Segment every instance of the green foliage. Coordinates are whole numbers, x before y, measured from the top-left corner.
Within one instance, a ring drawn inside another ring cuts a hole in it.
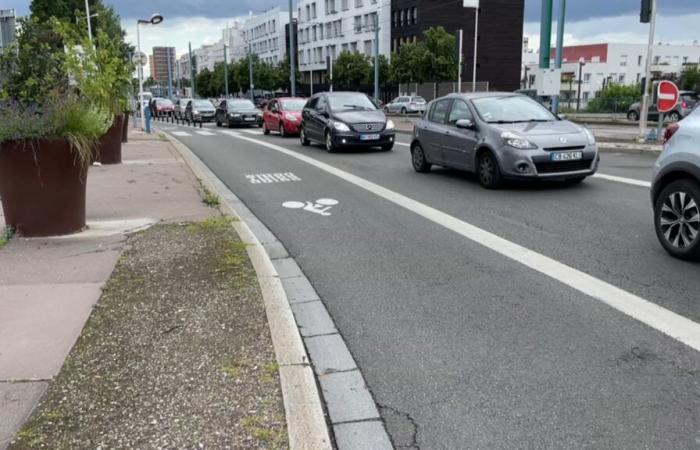
[[[391,65],[388,58],[384,55],[379,55],[379,85],[382,86],[388,84],[391,80]],[[373,83],[374,77],[374,67],[372,67],[371,79]],[[374,65],[374,58],[371,63]]]
[[[693,90],[700,93],[700,66],[696,65],[691,65],[685,66],[681,74],[681,79],[680,88],[684,90]]]
[[[421,69],[425,71],[427,78],[431,81],[439,82],[456,79],[458,70],[457,66],[458,62],[455,56],[456,37],[446,31],[442,26],[424,31],[425,40],[423,44],[426,46],[427,52],[423,54],[423,59]]]
[[[627,85],[610,83],[604,90],[597,93],[595,98],[589,101],[586,108],[587,112],[600,113],[613,112],[615,113],[626,112],[633,103],[639,101],[640,97],[640,85]]]
[[[361,53],[357,52],[342,51],[333,64],[333,84],[339,86],[351,87],[369,83],[370,75],[372,68],[368,57]]]

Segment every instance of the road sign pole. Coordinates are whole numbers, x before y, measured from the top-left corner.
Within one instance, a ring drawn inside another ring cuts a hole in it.
[[[542,0],[541,22],[540,31],[540,54],[539,69],[548,69],[550,66],[551,38],[552,16],[553,0]]]
[[[659,116],[657,127],[657,139],[658,141],[662,140],[662,135],[663,125],[666,115],[665,113],[660,113]]]
[[[472,88],[472,92],[476,92],[476,84],[477,62],[478,40],[478,34],[479,12],[479,4],[475,9],[475,23],[474,44],[473,65]]]
[[[639,126],[639,132],[638,141],[644,141],[646,136],[647,121],[649,104],[649,90],[651,82],[651,67],[655,29],[656,15],[656,0],[652,0],[651,6],[650,23],[648,43],[645,71],[645,76],[643,90],[643,95],[641,104]]]
[[[296,97],[296,63],[295,40],[296,39],[293,15],[293,7],[292,0],[289,0],[289,34],[290,38],[289,41],[290,45],[289,50],[290,74],[290,92],[292,97]]]
[[[143,66],[139,60],[138,68],[139,90],[139,108],[141,115],[141,126],[144,131],[145,129],[145,108],[143,104]],[[140,23],[138,20],[136,29],[137,33],[137,46],[139,57],[140,59],[142,55],[140,44]]]
[[[375,40],[374,45],[375,49],[374,62],[374,100],[377,101],[379,100],[379,30],[380,32],[378,13],[375,13],[374,27],[375,35]]]
[[[249,45],[248,59],[249,67],[250,92],[250,95],[251,101],[255,102],[254,101],[254,88],[253,73],[252,52],[252,42],[250,42]]]
[[[555,59],[555,69],[561,69],[563,54],[563,41],[566,12],[566,0],[560,0],[559,5],[559,19],[557,25],[556,50]],[[559,108],[560,94],[559,94],[552,97],[552,111],[555,115],[559,113]]]
[[[457,89],[458,93],[462,93],[462,77],[463,55],[463,29],[459,29],[458,32],[458,72]]]
[[[225,84],[224,82],[225,90],[225,97],[228,98],[229,96],[228,72],[228,70],[227,45],[225,43],[224,46],[224,78]]]

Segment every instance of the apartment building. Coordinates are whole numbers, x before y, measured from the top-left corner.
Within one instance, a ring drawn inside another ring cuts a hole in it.
[[[314,83],[325,82],[328,68],[327,58],[334,60],[344,50],[363,53],[368,56],[374,56],[375,24],[379,25],[379,53],[389,56],[390,52],[391,32],[390,20],[391,14],[391,0],[299,0],[296,13],[298,20],[298,59],[299,69],[302,73],[302,82],[308,83],[313,74]]]
[[[0,9],[0,52],[15,41],[15,30],[16,26],[15,19],[15,9]]]
[[[234,23],[223,30],[223,41],[227,47],[227,58],[229,62],[234,62],[244,58],[247,53],[247,48],[245,39],[244,24],[235,20]]]
[[[167,83],[169,78],[169,70],[172,81],[176,79],[175,69],[176,65],[176,51],[175,47],[152,47],[152,54],[149,60],[151,72],[151,77],[156,81],[160,83]]]
[[[289,21],[289,11],[283,11],[280,7],[276,7],[255,16],[251,15],[245,22],[243,26],[244,42],[247,48],[254,54],[258,56],[260,60],[274,65],[278,64],[284,60],[287,54],[287,47],[285,44],[285,26]]]
[[[634,85],[640,83],[644,75],[646,62],[647,44],[603,43],[589,45],[565,46],[562,61],[562,79],[569,80],[562,82],[561,94],[564,99],[577,97],[578,93],[579,67],[581,74],[581,102],[585,104],[611,83]],[[688,45],[678,45],[658,44],[653,47],[652,58],[652,78],[672,74],[680,75],[685,65],[700,64],[700,45],[696,42]],[[523,60],[528,62],[525,66],[525,70],[528,74],[526,78],[526,87],[532,87],[536,85],[538,53],[523,55]],[[550,57],[554,60],[554,49]]]

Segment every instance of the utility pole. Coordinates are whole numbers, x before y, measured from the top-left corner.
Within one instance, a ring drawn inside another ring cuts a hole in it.
[[[579,61],[578,81],[578,85],[577,102],[576,111],[579,112],[580,110],[581,91],[582,83],[582,68],[585,64],[585,63],[582,57]]]
[[[255,102],[254,101],[254,87],[253,74],[252,53],[252,42],[250,42],[249,45],[248,59],[249,63],[249,68],[250,90],[250,95],[251,101]]]
[[[195,72],[193,56],[192,55],[191,42],[188,43],[189,47],[189,60],[190,70],[191,76],[192,98],[196,98],[196,89]]]
[[[180,64],[176,62],[176,78],[177,82],[176,86],[177,94],[181,96],[182,88],[182,82],[180,68]]]
[[[88,31],[88,36],[90,41],[92,41],[92,35],[91,22],[90,15],[91,17],[89,5],[89,0],[85,0],[86,16]]]
[[[310,76],[310,95],[313,96],[313,70],[311,69],[309,70]]]
[[[649,104],[649,90],[651,74],[651,65],[653,54],[653,45],[654,39],[657,8],[657,0],[651,0],[649,7],[650,7],[650,12],[648,10],[650,27],[649,32],[648,44],[645,71],[645,78],[643,82],[643,94],[640,115],[638,140],[645,141],[647,124]],[[650,2],[644,2],[642,4],[644,8]],[[642,11],[643,20],[645,20],[644,15],[646,11]]]
[[[555,65],[555,69],[561,69],[563,54],[563,40],[566,11],[566,0],[559,0],[559,6],[560,8],[559,13],[560,13],[558,22],[557,31]],[[557,115],[559,111],[559,105],[560,95],[558,94],[552,97],[552,112]]]
[[[540,54],[539,69],[548,69],[550,66],[551,38],[552,14],[553,4],[553,0],[542,0],[541,22],[540,33]]]
[[[289,33],[290,37],[289,41],[290,45],[289,50],[290,72],[290,84],[291,88],[290,92],[292,97],[296,96],[296,59],[295,44],[296,34],[294,25],[293,14],[293,4],[292,0],[289,0]]]
[[[459,29],[458,32],[458,78],[457,83],[458,89],[458,93],[462,93],[462,77],[463,55],[463,29]]]
[[[375,49],[374,62],[374,97],[376,103],[379,99],[379,36],[379,30],[378,13],[374,13],[374,18],[375,40],[374,45]]]
[[[228,67],[227,50],[227,46],[224,42],[223,52],[224,50],[224,65],[225,97],[227,98],[229,97],[229,93],[228,72]]]
[[[172,76],[171,55],[171,48],[167,46],[167,58],[168,80],[168,90],[169,98],[172,99],[173,97],[173,89]]]
[[[473,67],[472,88],[472,92],[476,92],[476,84],[477,62],[478,38],[479,9],[478,3],[475,9],[475,25],[474,44]]]
[[[333,92],[333,61],[331,57],[329,55],[328,60],[329,71],[330,79],[329,77],[330,82],[329,91],[332,92]]]

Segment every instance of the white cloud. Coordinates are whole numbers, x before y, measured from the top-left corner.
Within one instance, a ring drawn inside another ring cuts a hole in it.
[[[639,18],[636,14],[623,16],[591,19],[566,24],[564,44],[571,45],[601,43],[647,43],[648,37],[648,25],[639,23]],[[689,14],[681,16],[658,16],[657,23],[655,41],[673,44],[691,44],[699,38],[696,28],[700,20],[700,14]],[[529,37],[530,48],[539,49],[539,23],[530,22],[525,24],[524,31],[525,36]],[[555,46],[556,32],[556,22],[552,30],[552,46]]]

